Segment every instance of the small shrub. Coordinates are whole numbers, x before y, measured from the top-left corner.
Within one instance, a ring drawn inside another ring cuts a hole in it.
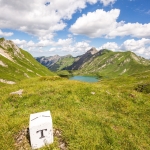
[[[150,92],[150,84],[142,84],[138,85],[135,89],[136,91],[146,93],[144,94],[149,94]]]

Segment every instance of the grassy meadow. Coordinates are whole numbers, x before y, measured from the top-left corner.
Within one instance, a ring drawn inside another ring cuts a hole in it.
[[[0,150],[31,149],[28,141],[25,143],[16,142],[15,138],[18,133],[29,126],[29,118],[31,113],[40,112],[50,110],[53,121],[53,128],[61,131],[61,138],[66,144],[67,149],[72,150],[150,150],[150,71],[130,76],[119,77],[115,79],[108,79],[102,80],[97,83],[88,83],[70,80],[54,76],[39,77],[23,80],[14,85],[2,85],[0,89]],[[54,143],[41,149],[44,150],[59,150],[59,138],[55,137],[54,139]],[[11,95],[10,93],[21,89],[23,89],[22,95]]]

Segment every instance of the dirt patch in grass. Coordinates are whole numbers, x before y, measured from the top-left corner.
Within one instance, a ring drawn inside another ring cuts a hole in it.
[[[31,149],[30,143],[29,128],[25,128],[20,131],[19,132],[15,137],[15,146],[17,150],[27,150]]]

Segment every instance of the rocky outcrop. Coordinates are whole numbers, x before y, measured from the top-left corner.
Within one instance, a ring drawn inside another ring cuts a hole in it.
[[[17,57],[21,58],[25,56],[21,53],[21,52],[18,46],[16,46],[13,42],[9,40],[4,40],[6,39],[2,38],[0,40],[0,55],[1,55],[6,58],[9,59],[9,60],[14,62],[14,61],[13,57]]]

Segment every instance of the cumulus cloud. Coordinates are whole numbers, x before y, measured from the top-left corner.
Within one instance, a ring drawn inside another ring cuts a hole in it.
[[[25,32],[39,36],[41,36],[45,35],[50,32],[61,30],[67,25],[60,19],[65,18],[66,14],[60,14],[56,13],[54,8],[53,7],[58,1],[57,0],[53,2],[52,1],[52,6],[51,5],[47,6],[45,6],[45,0],[37,0],[39,1],[33,0],[32,3],[28,0],[17,1],[1,0],[0,3],[1,7],[0,12],[0,21],[1,19],[0,26],[2,28],[9,28],[18,29],[24,32]]]
[[[57,50],[57,48],[55,47],[53,47],[49,49],[49,52],[52,52]]]
[[[122,24],[118,24],[118,26],[113,30],[107,34],[107,37],[111,37],[122,36],[127,36],[129,35],[133,37],[137,37],[139,38],[146,37],[150,37],[150,23],[146,24],[134,23],[126,23],[128,24],[123,23]]]
[[[84,53],[92,47],[89,45],[90,44],[84,41],[81,42],[77,42],[74,46],[74,51],[72,52],[80,53]]]
[[[72,38],[67,38],[69,39],[60,39],[57,41],[53,41],[52,39],[48,40],[49,39],[43,39],[36,43],[35,43],[31,40],[27,42],[28,41],[16,39],[12,40],[13,42],[19,46],[19,47],[24,48],[28,50],[33,49],[38,47],[53,46],[57,46],[55,47],[60,46],[65,47],[69,46],[72,42]]]
[[[28,43],[26,40],[13,39],[12,41],[17,45],[19,46],[17,47],[25,48],[29,50],[34,48],[39,46],[37,45],[39,44],[37,44],[30,40]]]
[[[107,49],[115,51],[118,51],[120,48],[117,43],[113,42],[108,42],[104,44],[99,48],[97,49]]]
[[[13,40],[12,40],[15,44],[19,45],[23,45],[28,43],[24,40],[15,39]]]
[[[76,20],[76,22],[70,27],[70,31],[75,35],[79,35],[79,34],[88,36],[89,37],[93,38],[97,37],[114,38],[117,36],[128,36],[142,38],[146,37],[149,38],[150,36],[150,23],[145,24],[135,23],[126,23],[123,21],[117,22],[117,20],[120,14],[120,10],[118,9],[112,9],[112,10],[107,12],[101,9],[99,9],[93,12],[88,12],[86,15],[84,14]]]
[[[5,37],[12,36],[14,34],[11,32],[3,32],[1,29],[0,31],[0,36]]]
[[[61,55],[61,52],[64,56],[64,52],[66,54],[72,54],[74,56],[82,55],[83,54],[92,47],[89,45],[90,44],[84,41],[80,42],[78,42],[70,44],[71,45],[59,47],[51,48],[50,51],[53,50],[57,52],[58,50]]]
[[[55,42],[54,45],[59,46],[67,46],[71,44],[72,42],[72,38],[67,38],[69,39],[59,39],[58,42]]]
[[[45,0],[32,0],[32,2],[29,0],[14,1],[6,0],[0,0],[0,7],[1,5],[0,14],[0,27],[1,29],[8,28],[22,31],[39,37],[43,37],[60,30],[63,30],[67,25],[64,20],[68,20],[71,19],[73,14],[77,12],[79,10],[81,10],[85,8],[87,3],[94,4],[98,2],[99,0],[63,0],[52,0],[46,5],[47,1]],[[100,0],[100,2],[104,4],[104,6],[111,4],[109,3],[114,3],[115,0]],[[8,33],[7,36],[11,36],[11,33]]]
[[[148,57],[148,54],[150,57],[150,48],[149,50],[150,46],[150,39],[143,38],[139,40],[132,39],[128,40],[127,40],[122,44],[120,48],[124,50],[130,50],[134,52],[139,55],[146,57]]]
[[[67,52],[67,54],[70,53],[75,53],[82,54],[91,48],[89,44],[90,43],[88,43],[84,41],[80,42],[72,43],[69,44],[69,42],[66,46],[66,44],[61,45],[61,48],[58,43],[57,41],[57,46],[55,47],[50,48],[49,52],[50,51],[55,51],[56,50],[57,51],[58,50],[62,52]]]
[[[82,17],[78,18],[74,24],[70,27],[70,31],[74,34],[76,35],[80,34],[89,36],[90,37],[101,37],[107,34],[113,30],[116,27],[117,23],[116,21],[120,13],[120,10],[118,9],[112,9],[112,10],[107,12],[101,9],[98,9],[94,12],[89,12],[87,15],[83,14]]]
[[[120,45],[116,44],[118,43],[112,42],[108,42],[104,44],[99,48],[97,49],[109,49],[115,51],[131,51],[135,53],[140,56],[142,56],[149,59],[150,57],[150,39],[143,38],[139,40],[131,39],[129,39],[125,41]]]

